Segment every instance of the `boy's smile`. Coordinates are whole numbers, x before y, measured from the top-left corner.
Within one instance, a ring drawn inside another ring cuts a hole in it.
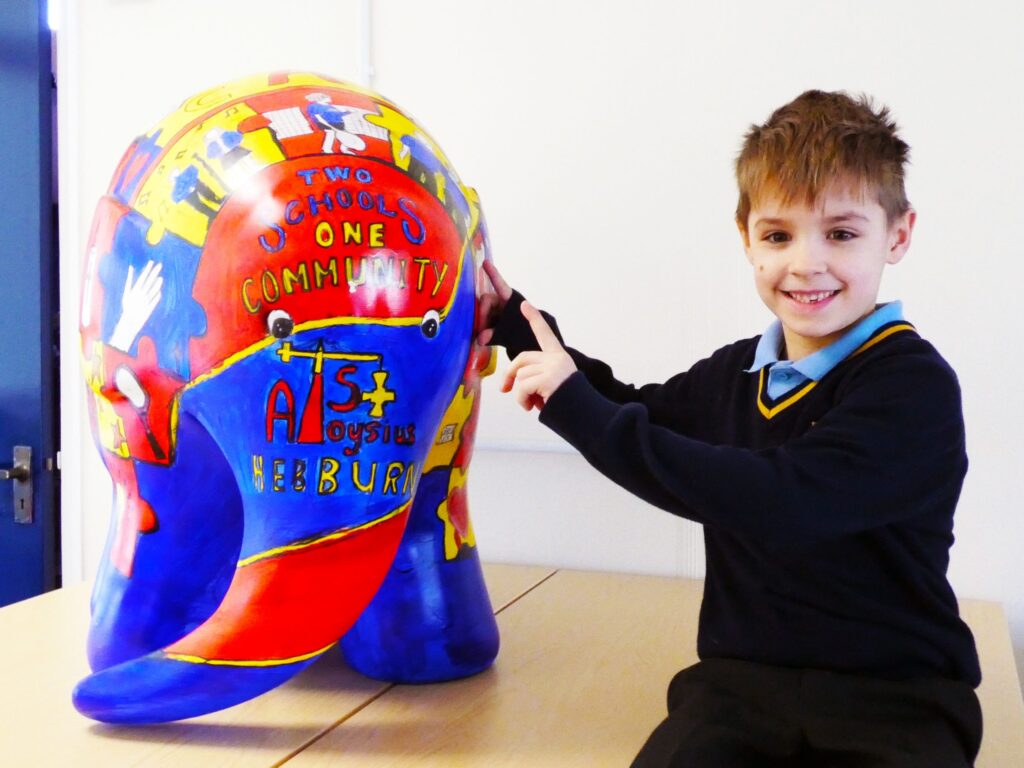
[[[872,194],[858,195],[845,185],[835,185],[811,205],[801,202],[784,204],[778,196],[769,196],[753,205],[745,227],[740,225],[746,254],[753,267],[756,287],[763,301],[782,324],[786,347],[783,357],[796,361],[836,341],[847,329],[874,310],[883,268],[900,260],[909,246],[916,214],[911,210],[889,223],[884,210]]]

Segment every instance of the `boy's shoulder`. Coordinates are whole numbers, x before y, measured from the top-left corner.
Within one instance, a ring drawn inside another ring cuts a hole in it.
[[[705,365],[712,367],[722,366],[723,370],[732,371],[737,369],[744,370],[748,369],[753,362],[756,349],[761,335],[743,338],[718,348],[705,358],[697,363],[697,367]]]
[[[905,372],[918,371],[923,375],[945,379],[956,382],[957,378],[954,369],[930,341],[924,338],[915,326],[905,321],[899,321],[881,327],[844,361],[851,375],[863,374],[870,370],[900,370]]]
[[[954,369],[933,344],[908,323],[902,323],[907,327],[887,334],[883,329],[864,345],[840,364],[833,373],[833,386],[824,388],[832,392],[831,400],[838,402],[850,397],[863,404],[871,403],[909,412],[903,415],[930,413],[934,419],[940,414],[959,419],[962,407],[960,385]]]
[[[923,396],[926,391],[959,395],[959,383],[954,369],[930,341],[924,338],[912,323],[902,320],[881,326],[864,343],[836,365],[826,378],[841,392],[851,387],[887,383],[913,388]],[[761,335],[736,340],[719,348],[693,366],[692,370],[700,370],[706,374],[737,377],[750,373]],[[756,387],[757,377],[748,377],[747,382]]]

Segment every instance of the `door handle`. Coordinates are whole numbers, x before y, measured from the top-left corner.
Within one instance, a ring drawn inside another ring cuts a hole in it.
[[[14,462],[12,467],[0,467],[0,480],[13,480],[14,519],[16,523],[29,524],[33,523],[32,490],[31,463],[31,446],[14,446]]]

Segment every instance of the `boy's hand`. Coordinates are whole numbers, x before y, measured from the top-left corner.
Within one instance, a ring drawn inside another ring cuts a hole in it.
[[[483,267],[493,290],[484,290],[480,297],[478,305],[477,326],[479,333],[477,337],[477,343],[482,346],[488,346],[493,336],[493,327],[497,318],[503,310],[512,293],[511,288],[491,261],[485,259]]]
[[[501,388],[502,393],[514,390],[516,401],[527,411],[535,407],[539,410],[564,381],[578,369],[538,310],[525,301],[522,305],[522,314],[528,320],[541,350],[524,352],[516,356],[506,373]]]

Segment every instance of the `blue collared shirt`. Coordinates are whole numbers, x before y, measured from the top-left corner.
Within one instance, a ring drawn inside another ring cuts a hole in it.
[[[747,372],[757,372],[769,365],[767,392],[769,397],[774,400],[810,380],[818,381],[865,342],[882,326],[903,319],[901,301],[896,301],[878,306],[875,311],[852,327],[846,334],[828,346],[797,361],[780,360],[779,355],[784,343],[781,321],[775,320],[763,334],[756,348],[754,362]]]

